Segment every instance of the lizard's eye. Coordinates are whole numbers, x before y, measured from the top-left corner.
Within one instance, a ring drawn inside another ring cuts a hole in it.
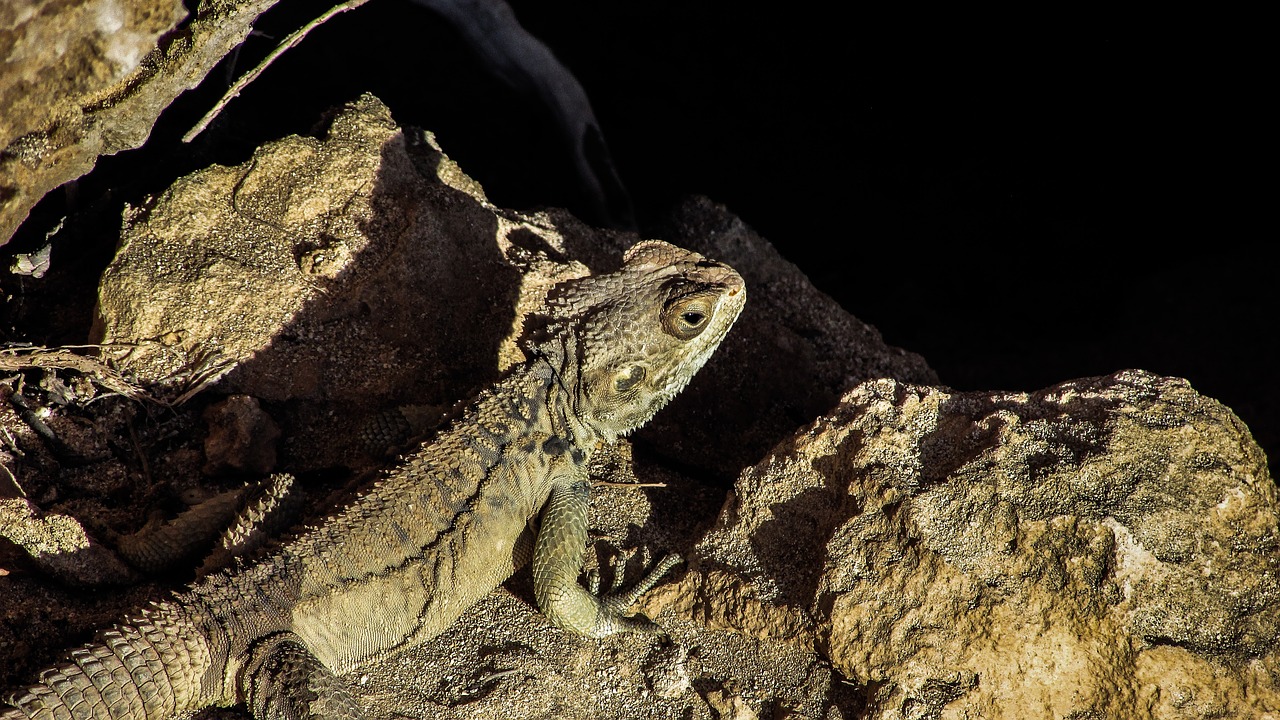
[[[689,340],[699,335],[709,324],[712,309],[710,298],[705,295],[696,295],[677,299],[668,304],[662,315],[662,325],[665,332],[681,340]]]
[[[615,390],[620,393],[625,393],[631,390],[643,380],[646,375],[646,369],[641,365],[633,365],[616,372],[614,380]]]
[[[706,316],[700,312],[691,310],[681,314],[682,321],[687,325],[691,327],[695,327],[701,325],[704,321]]]

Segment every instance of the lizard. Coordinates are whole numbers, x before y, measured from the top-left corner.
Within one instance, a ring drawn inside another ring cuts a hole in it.
[[[746,292],[742,277],[727,265],[658,240],[642,240],[626,251],[618,271],[561,282],[525,321],[520,343],[526,358],[485,389],[447,427],[384,474],[350,504],[253,563],[211,573],[105,629],[9,698],[0,720],[27,718],[155,719],[183,716],[205,707],[244,705],[254,718],[362,718],[367,716],[339,675],[365,663],[426,641],[443,632],[468,608],[527,563],[531,564],[535,603],[553,625],[593,639],[624,631],[659,631],[656,622],[627,609],[680,559],[671,554],[632,587],[598,596],[579,582],[586,543],[590,459],[595,451],[642,426],[689,382],[720,344],[744,307]]]

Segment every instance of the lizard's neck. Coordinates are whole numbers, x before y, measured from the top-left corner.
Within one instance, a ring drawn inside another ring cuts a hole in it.
[[[597,432],[582,418],[579,369],[571,353],[562,351],[533,355],[531,360],[513,370],[489,390],[477,406],[474,420],[499,432],[504,429],[513,435],[541,435],[557,437],[589,454],[601,438]]]

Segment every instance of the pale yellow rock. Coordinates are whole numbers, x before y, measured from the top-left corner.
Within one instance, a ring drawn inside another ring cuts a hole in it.
[[[259,15],[275,4],[277,0],[222,0],[218,2],[184,3],[179,0],[8,0],[0,5],[0,51],[5,55],[0,70],[0,185],[0,245],[6,244],[32,208],[50,191],[91,171],[98,157],[138,147],[147,140],[158,117],[181,93],[198,85],[208,71],[245,39]]]
[[[875,690],[865,717],[888,720],[920,717],[1005,719],[1051,717],[1174,718],[1270,717],[1280,700],[1270,673],[1280,655],[1280,590],[1276,545],[1280,506],[1262,454],[1232,412],[1178,380],[1129,370],[1112,376],[1068,382],[1039,393],[959,393],[886,381],[869,382],[847,394],[842,403],[740,476],[718,523],[704,538],[692,563],[753,588],[759,610],[727,614],[734,596],[693,575],[689,613],[761,638],[771,634],[755,620],[784,609],[814,623],[818,645],[847,678]]]

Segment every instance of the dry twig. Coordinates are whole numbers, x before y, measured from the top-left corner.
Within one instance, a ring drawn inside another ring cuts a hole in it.
[[[134,400],[153,400],[145,390],[125,378],[115,370],[96,358],[72,352],[77,349],[91,349],[95,350],[118,349],[125,346],[105,345],[84,345],[51,348],[36,346],[13,346],[0,348],[0,371],[15,371],[33,368],[74,370],[83,374],[102,387]]]
[[[368,0],[349,0],[332,8],[293,33],[250,72],[240,78],[222,97],[208,113],[189,131],[182,138],[183,142],[189,143],[220,113],[222,109],[265,70],[267,66],[289,49],[297,45],[311,30],[335,16],[363,5]]]

